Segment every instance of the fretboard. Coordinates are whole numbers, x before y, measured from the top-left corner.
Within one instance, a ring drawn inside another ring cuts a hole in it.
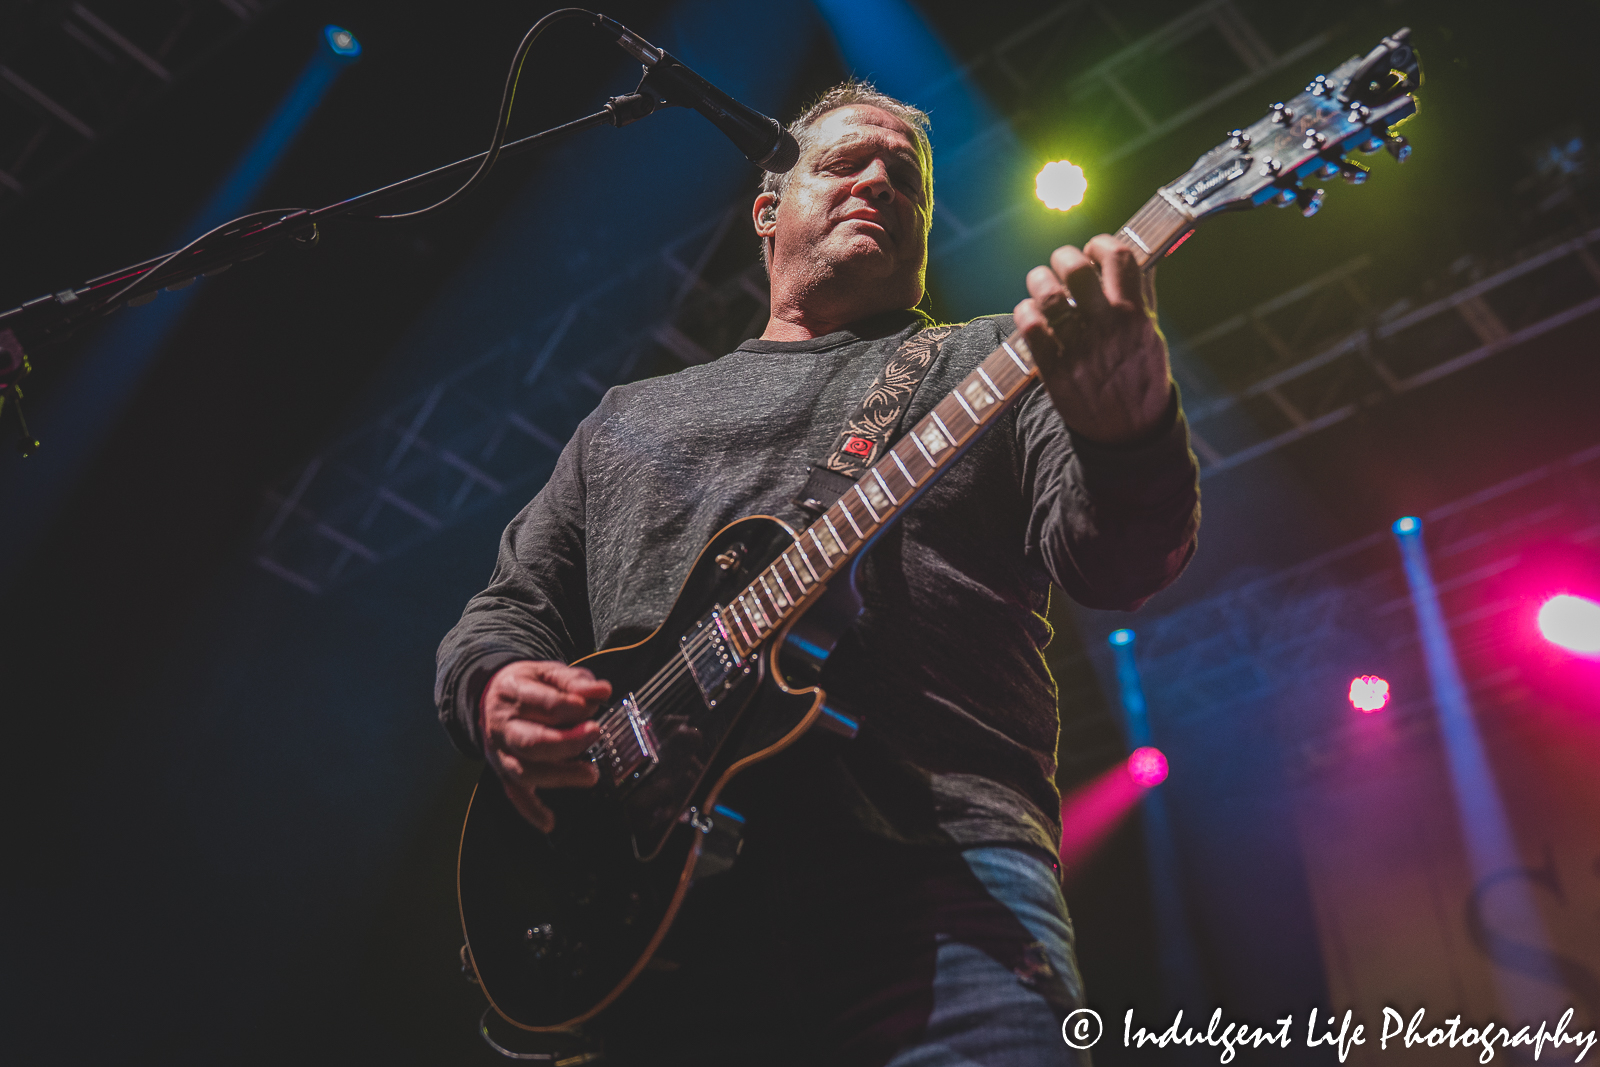
[[[911,429],[759,575],[722,612],[728,636],[742,660],[813,601],[821,587],[847,568],[852,561],[1019,399],[1040,374],[1022,334],[1014,333]],[[1195,223],[1158,194],[1116,234],[1134,253],[1145,270]]]

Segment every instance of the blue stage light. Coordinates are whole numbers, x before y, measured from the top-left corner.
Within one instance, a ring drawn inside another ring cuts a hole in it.
[[[352,59],[358,57],[362,50],[360,44],[351,32],[335,25],[328,25],[324,31],[324,37],[326,42],[335,55]]]
[[[1131,629],[1120,629],[1110,634],[1108,639],[1113,646],[1124,646],[1129,644],[1134,640],[1135,634]]]
[[[1407,516],[1401,518],[1394,523],[1392,528],[1394,533],[1401,536],[1416,534],[1421,529],[1421,520],[1413,516]]]

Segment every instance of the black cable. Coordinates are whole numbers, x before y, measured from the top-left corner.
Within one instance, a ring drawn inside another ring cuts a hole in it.
[[[256,218],[275,216],[281,220],[304,209],[265,209],[231,219],[201,235],[165,257],[148,270],[142,271],[126,285],[111,296],[96,304],[96,310],[103,313],[109,310],[148,277],[154,276],[183,254],[193,249],[208,238],[236,225]]]
[[[429,206],[409,212],[385,215],[369,216],[372,220],[385,221],[415,218],[438,209],[480,184],[486,177],[496,161],[505,140],[515,93],[522,67],[528,53],[538,37],[556,21],[581,16],[597,22],[598,17],[595,13],[579,8],[564,8],[550,13],[538,20],[525,36],[515,54],[508,74],[494,133],[487,153],[477,169],[465,183],[444,198]]]
[[[452,193],[432,205],[413,211],[388,215],[365,216],[370,220],[385,221],[414,218],[433,211],[458,198],[482,182],[495,162],[505,141],[512,106],[522,67],[532,46],[545,30],[558,21],[576,17],[598,20],[598,16],[586,9],[564,8],[547,14],[535,23],[519,45],[509,70],[493,137],[488,151],[472,176]],[[154,276],[183,254],[194,250],[210,237],[253,219],[274,216],[281,219],[297,213],[302,209],[269,209],[250,213],[227,221],[201,235],[165,257],[148,270],[142,271],[114,294],[97,304],[94,310],[101,314],[107,313],[145,279]]]

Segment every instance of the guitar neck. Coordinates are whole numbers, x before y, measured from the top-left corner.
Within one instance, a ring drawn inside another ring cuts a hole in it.
[[[886,453],[721,612],[728,638],[743,659],[808,606],[823,586],[840,573],[1019,399],[1040,374],[1021,332],[1012,334]],[[1141,269],[1147,269],[1195,225],[1193,220],[1157,194],[1116,235],[1133,250]]]

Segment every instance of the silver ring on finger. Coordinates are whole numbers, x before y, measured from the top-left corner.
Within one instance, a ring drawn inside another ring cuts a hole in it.
[[[1063,299],[1052,303],[1051,307],[1045,311],[1046,320],[1052,331],[1057,331],[1074,318],[1077,310],[1077,304],[1069,293]]]

